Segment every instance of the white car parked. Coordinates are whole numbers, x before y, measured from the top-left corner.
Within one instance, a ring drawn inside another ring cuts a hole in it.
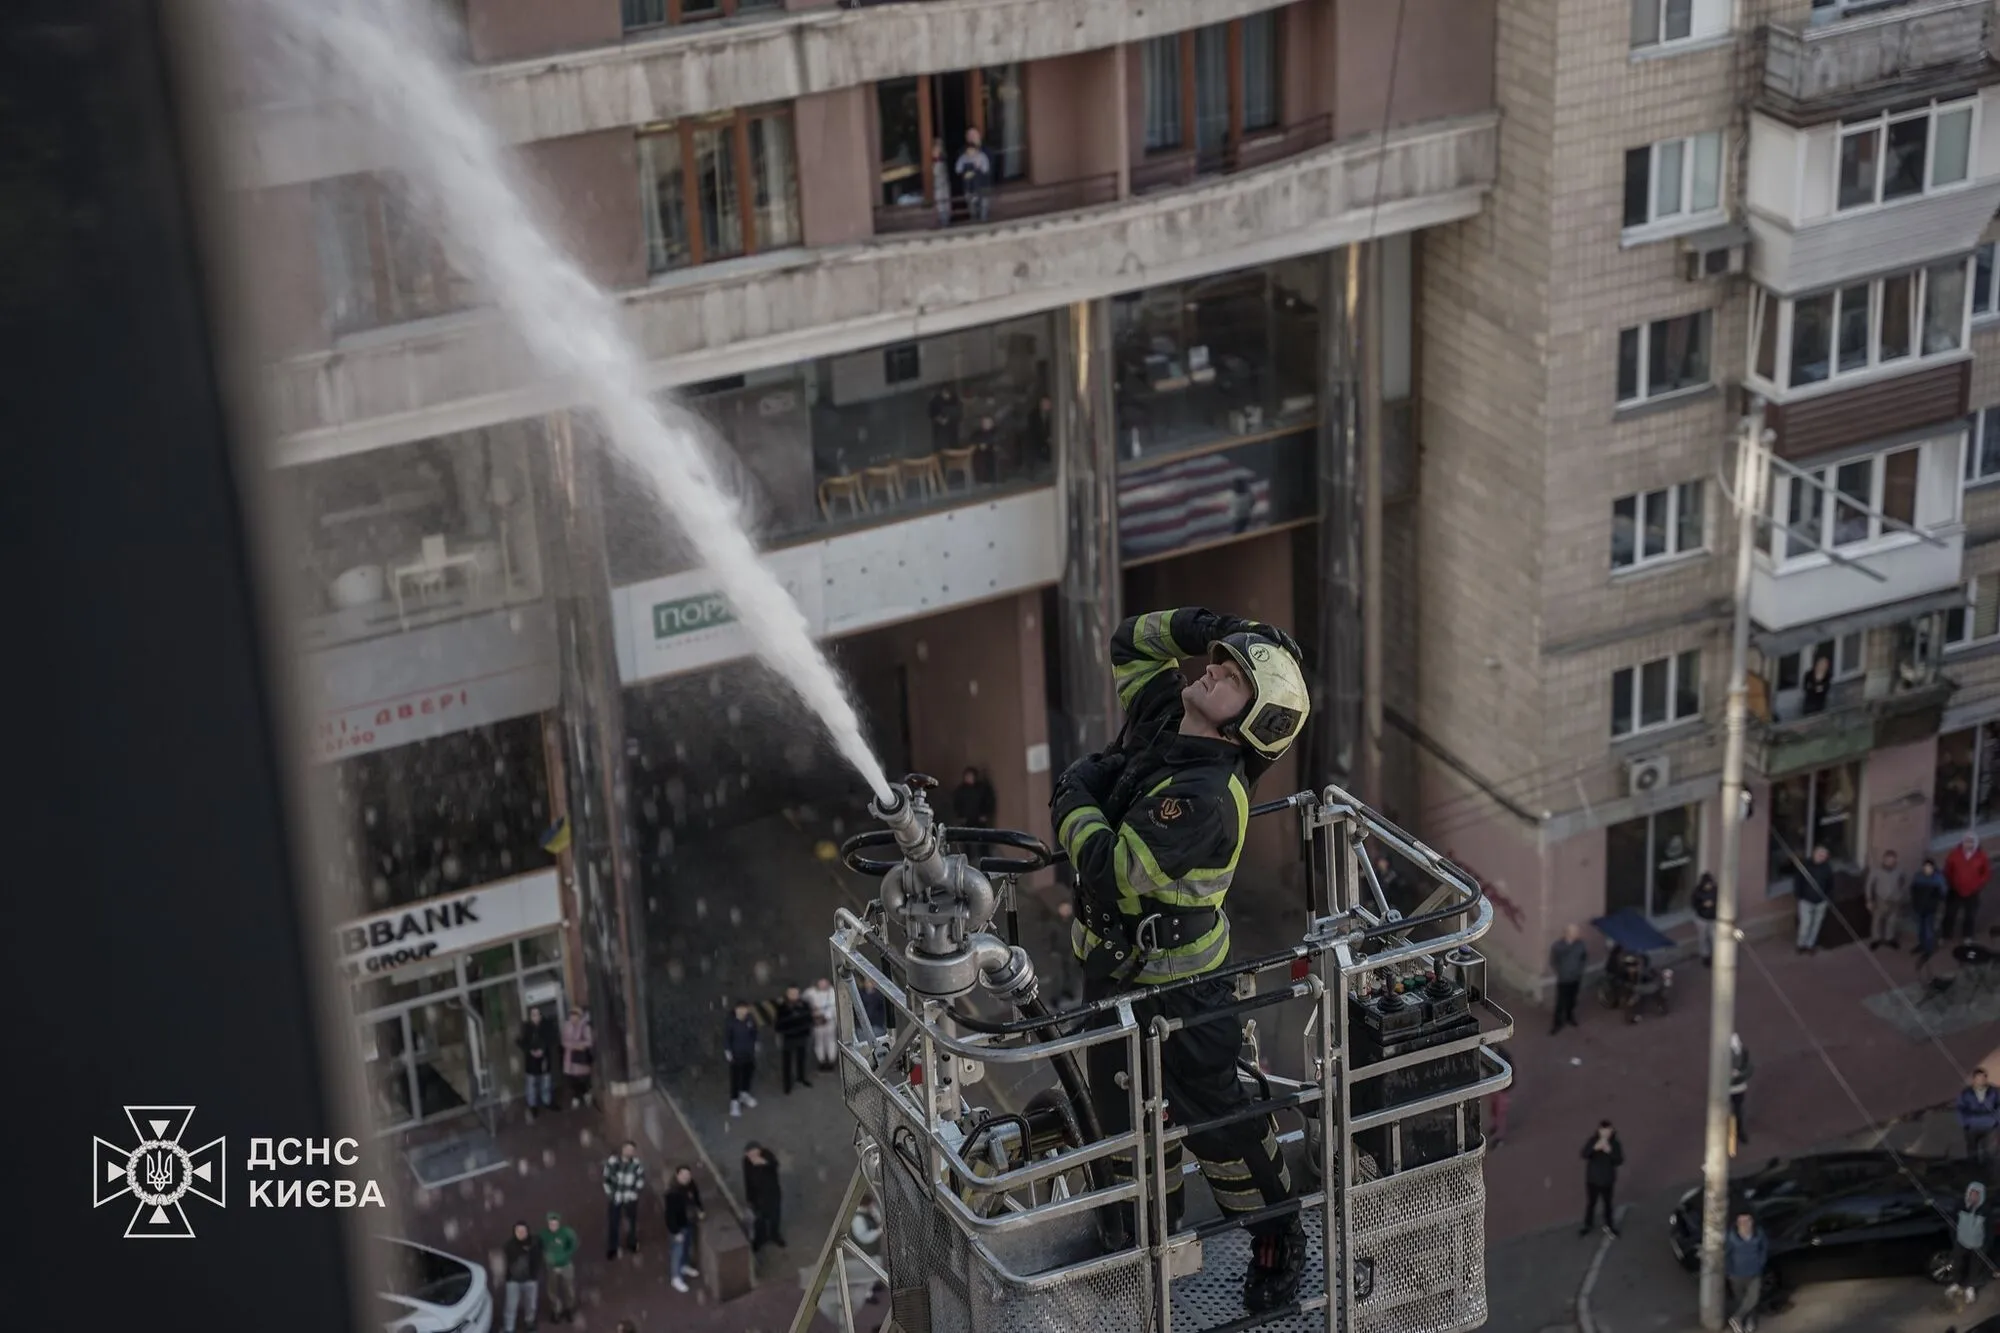
[[[377,1237],[378,1257],[388,1288],[378,1295],[378,1313],[386,1333],[491,1333],[493,1309],[483,1265],[405,1240]]]

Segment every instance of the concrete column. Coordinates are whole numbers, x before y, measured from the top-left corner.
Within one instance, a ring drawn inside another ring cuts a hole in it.
[[[1064,564],[1059,591],[1059,639],[1065,716],[1062,734],[1053,738],[1057,765],[1106,746],[1119,729],[1120,713],[1108,655],[1109,638],[1122,616],[1117,517],[1117,445],[1111,386],[1109,306],[1102,300],[1072,304],[1058,316],[1056,344],[1058,435],[1057,450],[1058,490],[1064,533]]]
[[[561,764],[567,776],[566,800],[572,840],[570,853],[586,983],[597,1041],[599,1085],[616,1097],[644,1090],[649,1085],[650,1055],[645,997],[645,921],[628,820],[621,685],[615,656],[610,583],[602,518],[599,449],[582,430],[573,433],[567,413],[549,418],[548,465],[537,485],[551,539],[551,589],[557,611],[562,680]]]
[[[1360,447],[1359,383],[1362,359],[1350,251],[1345,249],[1328,254],[1322,270],[1322,311],[1323,409],[1318,442],[1319,539],[1316,642],[1312,646],[1317,694],[1310,738],[1311,780],[1350,786],[1360,780],[1362,717],[1362,648],[1361,561],[1362,473]]]

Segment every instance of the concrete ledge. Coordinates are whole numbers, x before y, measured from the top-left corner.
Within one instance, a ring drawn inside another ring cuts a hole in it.
[[[681,274],[621,297],[630,326],[663,387],[1016,317],[1083,299],[1333,248],[1362,239],[1434,226],[1476,215],[1496,173],[1498,114],[1486,113],[1321,148],[1281,163],[1181,190],[1018,223],[781,254]],[[264,384],[279,463],[309,461],[525,417],[569,404],[561,386],[538,378],[518,341],[495,312],[481,311],[415,328],[382,330],[268,369]]]
[[[924,3],[774,15],[761,21],[699,27],[586,51],[478,68],[464,76],[480,97],[485,113],[509,143],[524,143],[794,98],[890,78],[1056,57],[1134,42],[1282,7],[1293,0],[1148,0],[1143,6],[1087,0],[928,0]],[[388,166],[398,157],[395,143],[382,141],[351,117],[316,105],[249,108],[233,117],[225,135],[227,179],[234,188],[261,188],[321,179]]]

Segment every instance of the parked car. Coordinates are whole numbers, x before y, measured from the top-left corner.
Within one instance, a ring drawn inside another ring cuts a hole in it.
[[[1763,1169],[1731,1181],[1731,1214],[1750,1210],[1770,1238],[1768,1275],[1774,1295],[1813,1281],[1921,1274],[1942,1285],[1950,1280],[1953,1219],[1967,1181],[1972,1178],[1965,1162],[1876,1151],[1856,1151],[1771,1160]],[[1699,1269],[1702,1196],[1699,1186],[1685,1193],[1668,1218],[1669,1242],[1676,1259],[1690,1272]]]
[[[484,1266],[404,1239],[376,1238],[377,1258],[386,1289],[378,1294],[378,1314],[386,1333],[490,1333],[493,1311]]]

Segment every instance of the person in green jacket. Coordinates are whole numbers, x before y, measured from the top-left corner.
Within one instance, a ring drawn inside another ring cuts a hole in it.
[[[578,1310],[574,1261],[580,1238],[573,1228],[564,1223],[558,1211],[551,1211],[546,1214],[545,1228],[541,1235],[551,1310],[550,1315],[551,1323],[573,1322]]]

